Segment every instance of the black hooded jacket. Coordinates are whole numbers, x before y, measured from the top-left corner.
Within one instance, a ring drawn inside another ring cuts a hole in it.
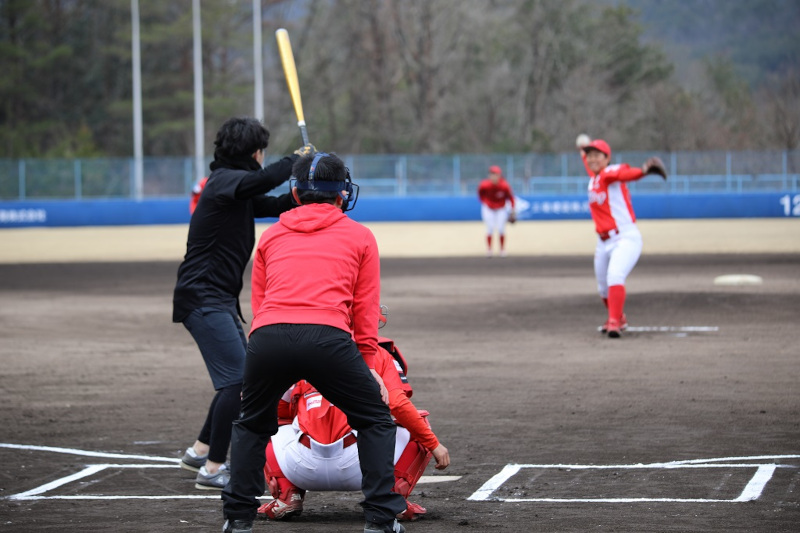
[[[238,298],[243,285],[243,275],[255,243],[255,218],[276,217],[294,207],[291,195],[287,193],[276,197],[264,194],[284,183],[291,175],[292,165],[298,156],[292,155],[263,168],[252,156],[233,161],[218,157],[211,164],[211,173],[190,221],[186,252],[178,271],[173,297],[173,322],[181,322],[194,310],[201,307],[228,309],[235,307],[239,316],[243,320]]]

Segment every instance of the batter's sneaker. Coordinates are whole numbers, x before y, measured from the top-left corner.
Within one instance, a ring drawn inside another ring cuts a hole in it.
[[[606,324],[608,336],[611,338],[621,338],[621,331],[620,322],[615,319],[609,319]]]
[[[195,488],[203,490],[222,490],[227,484],[230,478],[230,475],[227,466],[223,464],[215,474],[209,474],[204,465],[198,471],[196,478]]]
[[[223,526],[222,533],[252,533],[252,521],[246,520],[226,520]]]
[[[422,517],[427,512],[425,508],[418,504],[413,503],[407,501],[407,508],[404,512],[397,515],[397,519],[403,521],[414,521]]]
[[[364,529],[364,533],[405,533],[405,528],[395,520],[381,524],[373,522],[366,522]]]
[[[257,511],[257,517],[262,519],[279,520],[287,520],[300,515],[303,509],[303,501],[304,497],[299,491],[290,490],[285,499],[275,499],[259,507]]]
[[[190,471],[197,472],[205,465],[208,455],[198,455],[191,446],[186,451],[180,463],[181,468]]]

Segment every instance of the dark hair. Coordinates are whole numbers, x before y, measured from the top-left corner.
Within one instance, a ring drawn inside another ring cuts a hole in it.
[[[227,120],[218,131],[214,143],[216,147],[215,153],[227,158],[235,158],[245,156],[250,156],[257,151],[265,149],[268,145],[270,134],[262,122],[254,118],[233,117]]]
[[[341,181],[345,181],[347,176],[347,170],[342,160],[335,153],[331,153],[320,158],[315,167],[313,178],[314,181],[327,181],[332,182]],[[298,197],[303,204],[316,203],[333,203],[340,193],[333,191],[302,190],[298,186]],[[296,160],[293,166],[292,174],[296,179],[299,184],[308,183],[310,168],[315,156],[303,156]]]

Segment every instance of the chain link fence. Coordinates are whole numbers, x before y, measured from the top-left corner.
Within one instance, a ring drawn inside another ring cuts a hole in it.
[[[584,194],[587,186],[587,176],[580,157],[574,152],[555,154],[366,155],[350,155],[343,158],[363,196],[466,196],[476,194],[479,182],[486,177],[489,165],[499,165],[517,195],[547,195]],[[158,198],[187,197],[198,174],[193,157],[143,158],[143,181],[137,182],[133,158],[62,159],[0,159],[0,200]],[[630,183],[631,190],[639,194],[773,192],[778,191],[797,192],[800,188],[800,151],[621,152],[612,154],[612,162],[640,166],[648,156],[659,155],[665,163],[670,175],[666,184],[657,176]],[[204,168],[206,172],[211,159],[206,159]]]

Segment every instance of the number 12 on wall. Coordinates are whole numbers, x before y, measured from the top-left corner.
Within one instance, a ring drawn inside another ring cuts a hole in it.
[[[786,195],[780,198],[780,204],[782,205],[785,216],[800,216],[800,194],[795,195]]]

